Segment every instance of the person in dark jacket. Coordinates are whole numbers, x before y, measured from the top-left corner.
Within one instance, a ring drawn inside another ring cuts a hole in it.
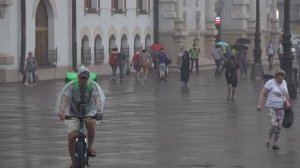
[[[181,66],[180,65],[181,75],[181,80],[183,83],[183,87],[187,87],[187,84],[189,80],[190,76],[190,68],[189,70],[190,64],[189,53],[188,51],[184,51],[183,55],[180,60]]]

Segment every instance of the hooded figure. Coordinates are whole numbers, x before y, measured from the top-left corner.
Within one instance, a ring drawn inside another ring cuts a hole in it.
[[[105,99],[105,95],[101,87],[95,82],[90,78],[90,73],[88,69],[84,66],[81,66],[78,71],[78,76],[77,80],[71,81],[65,85],[59,94],[56,104],[55,111],[58,114],[61,110],[65,110],[65,115],[70,116],[78,115],[79,114],[78,107],[80,103],[84,103],[87,104],[87,112],[84,116],[92,116],[96,114],[98,112],[103,112],[104,105]],[[85,79],[86,81],[83,80]]]
[[[183,56],[181,58],[181,68],[180,66],[181,74],[181,80],[184,84],[186,87],[188,80],[189,82],[190,72],[190,68],[189,70],[190,64],[189,54],[188,51],[184,51]]]

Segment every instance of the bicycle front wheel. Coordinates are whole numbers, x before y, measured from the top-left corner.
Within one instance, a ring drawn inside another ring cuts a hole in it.
[[[77,162],[78,168],[85,168],[85,145],[84,141],[79,141],[77,144],[77,151],[76,149],[77,153]]]

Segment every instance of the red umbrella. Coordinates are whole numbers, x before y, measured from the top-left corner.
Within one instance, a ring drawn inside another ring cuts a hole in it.
[[[157,52],[162,48],[163,48],[162,44],[154,44],[150,47],[152,51],[156,51]]]

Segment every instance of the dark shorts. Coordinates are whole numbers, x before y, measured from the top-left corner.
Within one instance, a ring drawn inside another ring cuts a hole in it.
[[[238,84],[238,80],[237,79],[227,78],[226,79],[228,87],[230,85],[232,85],[233,88],[236,88]]]
[[[274,56],[274,54],[268,54],[268,58],[273,58]]]
[[[138,64],[134,64],[134,67],[135,71],[139,72],[141,70],[141,66]]]

